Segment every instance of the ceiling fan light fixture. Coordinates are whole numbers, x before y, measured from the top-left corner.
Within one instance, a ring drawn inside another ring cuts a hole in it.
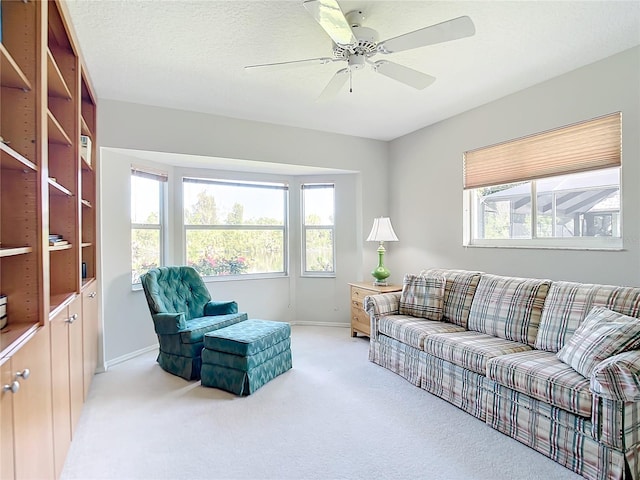
[[[350,70],[360,70],[364,68],[365,64],[366,57],[363,55],[357,54],[353,54],[348,57],[348,65]]]
[[[475,34],[475,25],[469,16],[462,16],[381,41],[376,30],[360,26],[365,17],[363,10],[353,10],[344,15],[337,0],[302,0],[305,8],[333,41],[333,58],[326,57],[248,66],[244,69],[275,69],[320,64],[324,65],[336,62],[347,62],[347,67],[337,71],[317,100],[327,100],[335,96],[348,80],[351,92],[352,71],[362,70],[367,63],[375,72],[420,91],[432,84],[436,78],[409,67],[385,60],[373,61],[373,57],[378,54],[384,55],[468,37]]]

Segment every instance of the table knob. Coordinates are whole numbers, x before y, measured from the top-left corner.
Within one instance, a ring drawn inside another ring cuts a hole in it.
[[[10,384],[4,385],[3,387],[3,391],[10,391],[14,394],[18,392],[20,385],[18,381],[14,381]]]

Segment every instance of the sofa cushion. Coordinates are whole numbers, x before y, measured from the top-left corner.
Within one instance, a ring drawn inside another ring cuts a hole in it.
[[[592,409],[592,396],[589,390],[589,381],[569,366],[559,360],[554,353],[534,350],[495,357],[487,362],[487,377],[492,380],[502,385],[572,413],[590,418]]]
[[[579,373],[586,377],[590,377],[599,363],[613,355],[638,348],[640,344],[640,319],[635,318],[620,314],[603,307],[594,307],[576,330],[574,334],[557,354],[559,359],[569,365]]]
[[[480,280],[472,304],[469,316],[468,329],[533,346],[535,342],[542,309],[550,284],[549,280],[529,279],[483,274]]]
[[[557,353],[572,335],[587,315],[593,306],[602,306],[619,313],[634,317],[640,317],[640,288],[634,287],[624,287],[604,285],[584,284],[569,282],[554,282],[551,286],[543,309],[535,345],[536,349]]]
[[[463,332],[431,335],[425,338],[423,350],[427,353],[482,375],[486,375],[487,360],[496,356],[531,350],[530,346],[481,333],[469,331]]]
[[[425,337],[436,333],[459,332],[465,331],[461,327],[446,322],[430,320],[402,315],[382,316],[379,321],[379,332],[382,334],[397,340],[403,343],[422,350]]]
[[[443,303],[445,280],[442,275],[425,275],[405,274],[403,282],[403,287],[399,303],[399,314],[425,318],[431,320],[441,320],[443,315]]]
[[[445,320],[465,328],[467,328],[469,313],[475,292],[481,276],[480,272],[467,271],[461,270],[437,269],[431,269],[421,272],[427,275],[443,275],[446,280],[443,303],[443,316]]]

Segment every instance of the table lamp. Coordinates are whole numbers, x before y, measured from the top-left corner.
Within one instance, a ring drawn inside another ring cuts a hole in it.
[[[374,278],[375,278],[374,285],[384,286],[387,285],[386,279],[390,276],[390,272],[384,265],[384,256],[385,252],[384,243],[386,241],[399,241],[394,231],[389,218],[387,217],[382,217],[378,218],[375,218],[371,231],[366,241],[375,241],[379,242],[379,246],[377,250],[378,254],[378,265],[371,273]]]

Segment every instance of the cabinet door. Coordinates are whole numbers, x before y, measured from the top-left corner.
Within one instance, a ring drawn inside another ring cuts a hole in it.
[[[95,280],[85,287],[82,297],[83,352],[84,356],[84,394],[86,399],[97,365],[98,351],[98,307],[97,282]]]
[[[82,300],[79,295],[69,306],[69,316],[72,321],[68,323],[69,343],[69,381],[71,424],[72,439],[73,433],[80,417],[84,401],[83,350],[83,333]]]
[[[62,470],[67,452],[71,442],[70,384],[69,365],[69,308],[65,308],[50,321],[51,337],[51,361],[52,383],[53,415],[53,434],[55,449],[55,459],[54,459],[56,478],[59,478]]]
[[[45,327],[39,330],[33,337],[12,356],[11,364],[15,378],[16,373],[22,373],[27,368],[31,372],[27,380],[17,377],[21,388],[13,397],[15,476],[20,479],[45,479],[54,476],[53,459],[52,426],[51,381],[49,329]]]
[[[13,435],[13,413],[12,406],[13,394],[11,390],[4,390],[4,386],[10,387],[14,380],[11,365],[10,359],[6,359],[0,366],[0,388],[3,388],[0,392],[0,479],[10,479],[14,478],[14,465],[13,454],[14,456],[13,444],[14,440]]]

